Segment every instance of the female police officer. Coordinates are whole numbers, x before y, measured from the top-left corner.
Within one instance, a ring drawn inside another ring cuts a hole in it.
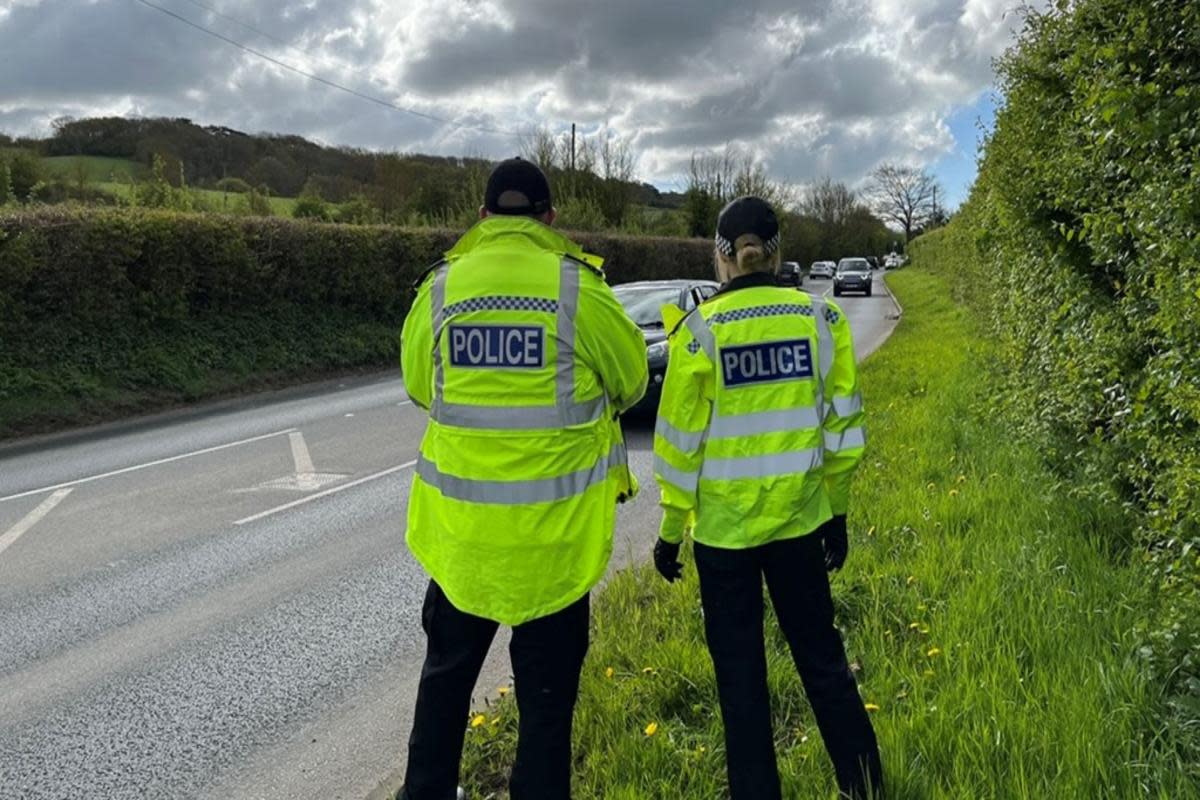
[[[708,646],[714,664],[725,731],[730,790],[733,800],[776,800],[782,796],[772,738],[763,633],[763,578],[815,715],[843,793],[853,798],[879,796],[881,769],[876,740],[835,626],[827,570],[839,569],[847,554],[846,517],[849,479],[864,450],[863,417],[850,329],[836,305],[775,284],[779,260],[779,225],[770,205],[756,197],[740,197],[722,209],[716,230],[716,267],[724,288],[678,323],[670,338],[669,362],[655,434],[655,474],[661,488],[664,513],[654,564],[669,582],[680,576],[679,545],[687,528],[692,528]]]

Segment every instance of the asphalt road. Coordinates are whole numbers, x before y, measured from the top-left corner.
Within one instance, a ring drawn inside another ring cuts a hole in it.
[[[398,781],[423,649],[418,617],[427,579],[403,546],[404,508],[425,417],[407,402],[399,379],[374,378],[224,404],[0,449],[0,798],[278,798],[323,800],[385,795]],[[647,491],[620,509],[613,570],[647,555],[658,526],[648,423],[629,430],[630,461]],[[878,347],[894,327],[892,302],[881,292],[872,298],[842,298],[862,358]],[[477,690],[482,698],[507,680],[507,653],[499,639]]]

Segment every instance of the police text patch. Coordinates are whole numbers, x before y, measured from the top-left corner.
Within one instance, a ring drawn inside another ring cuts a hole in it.
[[[812,378],[814,374],[810,340],[800,339],[720,348],[720,359],[725,387],[733,387],[751,384]]]
[[[450,361],[453,366],[473,368],[542,368],[545,362],[545,332],[543,326],[503,325],[453,325],[449,326]]]

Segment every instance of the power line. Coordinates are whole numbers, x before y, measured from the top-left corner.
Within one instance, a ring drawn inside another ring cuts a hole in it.
[[[188,19],[172,11],[147,0],[135,0],[140,4],[169,16],[191,27],[248,53],[301,76],[383,107],[461,129],[471,129],[483,132],[515,137],[520,136],[516,132],[479,125],[459,122],[398,105],[386,100],[367,94],[286,63],[274,57]]]

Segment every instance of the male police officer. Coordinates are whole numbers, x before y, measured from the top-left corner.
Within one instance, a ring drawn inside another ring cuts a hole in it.
[[[668,581],[680,577],[679,544],[691,527],[708,646],[713,661],[725,730],[727,764],[732,800],[781,800],[771,724],[763,634],[763,579],[834,766],[842,795],[859,799],[882,790],[882,773],[876,740],[835,626],[827,570],[840,569],[847,555],[846,517],[850,479],[865,450],[864,418],[849,324],[836,304],[776,285],[780,241],[777,215],[760,197],[741,197],[727,205],[718,218],[715,259],[723,289],[692,312],[674,329],[655,438],[655,470],[665,508],[654,563]]]
[[[536,166],[519,158],[500,163],[489,177],[481,219],[424,279],[402,331],[402,362],[408,396],[429,414],[408,508],[407,545],[431,576],[422,615],[429,645],[420,681],[403,795],[408,800],[449,800],[454,797],[471,693],[499,623],[514,626],[510,648],[520,720],[518,749],[509,787],[513,800],[564,800],[569,797],[571,725],[581,666],[588,646],[589,592],[605,572],[611,551],[616,502],[637,490],[627,462],[617,414],[639,401],[648,383],[644,339],[605,283],[598,260],[549,227],[555,218],[548,181]]]

